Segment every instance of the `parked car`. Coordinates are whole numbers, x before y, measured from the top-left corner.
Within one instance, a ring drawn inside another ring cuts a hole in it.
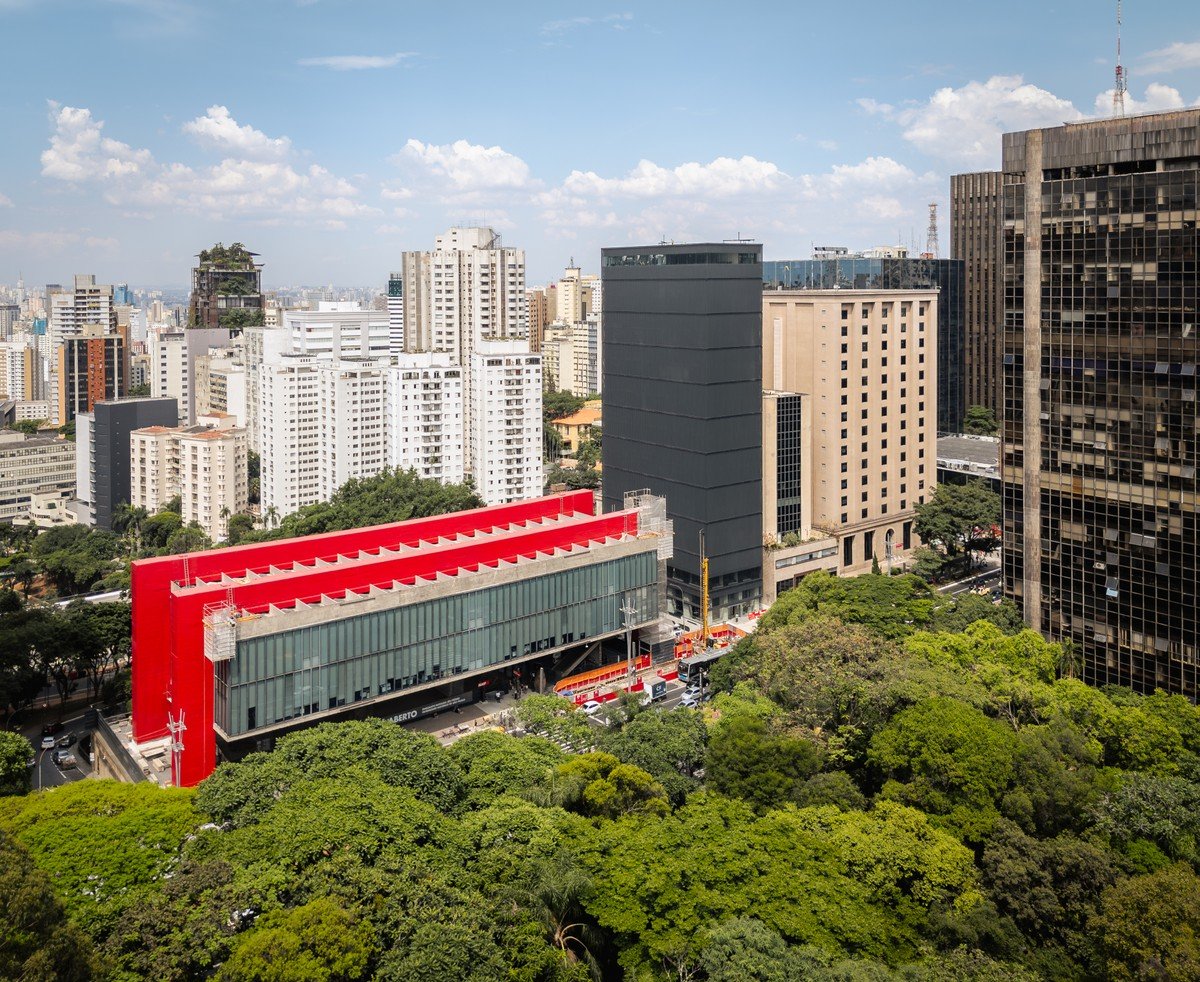
[[[47,735],[42,738],[40,747],[42,751],[53,750],[56,742],[54,737]]]
[[[683,708],[697,708],[700,702],[699,695],[685,692],[680,701],[679,705]]]
[[[78,738],[74,732],[70,732],[57,739],[57,746],[61,748],[66,748],[72,746]]]
[[[42,731],[42,736],[53,735],[59,733],[64,729],[64,724],[60,721],[44,724]]]
[[[67,752],[63,752],[62,755],[56,762],[59,768],[65,770],[77,767],[77,759],[74,754]]]
[[[602,703],[595,700],[589,700],[580,707],[585,714],[592,716],[601,709]]]

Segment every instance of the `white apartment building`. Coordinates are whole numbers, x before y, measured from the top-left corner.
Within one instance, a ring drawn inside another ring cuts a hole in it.
[[[405,252],[402,258],[405,346],[409,352],[432,351],[448,355],[464,371],[466,459],[470,468],[474,459],[470,447],[473,436],[474,388],[471,382],[474,354],[486,340],[524,341],[528,353],[529,325],[525,278],[525,250],[504,247],[494,229],[483,227],[454,227],[436,238],[433,252]]]
[[[359,309],[359,304],[351,302],[341,303],[322,301],[316,311],[283,310],[283,328],[288,337],[286,351],[293,354],[332,358],[388,358],[391,352],[390,327],[387,312]]]
[[[103,330],[116,332],[117,316],[113,300],[113,289],[111,285],[97,284],[93,274],[76,274],[72,288],[51,290],[48,294],[48,327],[42,354],[44,359],[45,391],[40,394],[52,404],[53,422],[59,422],[59,406],[63,403],[60,395],[61,383],[58,371],[58,352],[66,338],[78,336],[86,325],[99,325]]]
[[[419,476],[449,483],[461,482],[465,477],[464,396],[462,370],[445,355],[430,353],[401,354],[389,370],[388,389],[388,430],[391,466],[398,469],[414,469]]]
[[[240,350],[216,348],[196,359],[195,396],[197,417],[214,412],[224,412],[235,418],[237,427],[247,427],[247,375]]]
[[[14,402],[14,422],[45,420],[49,419],[52,413],[52,408],[47,400],[26,400]]]
[[[601,325],[599,315],[589,315],[587,320],[568,325],[553,325],[547,328],[542,348],[544,377],[548,388],[569,391],[580,398],[600,393],[603,378]]]
[[[246,432],[242,427],[210,428],[193,427],[182,432],[178,438],[180,490],[184,524],[197,523],[214,542],[228,538],[228,519],[234,515],[249,510],[248,462]]]
[[[274,527],[280,520],[304,506],[320,500],[320,431],[317,359],[298,355],[284,355],[260,367],[260,398],[259,415],[261,512],[268,527]]]
[[[35,496],[52,492],[64,498],[73,496],[76,486],[76,452],[74,443],[61,438],[29,437],[22,433],[5,431],[0,433],[0,523],[18,523],[30,520],[32,504]]]
[[[175,397],[180,408],[181,419],[185,418],[186,408],[189,404],[190,384],[187,361],[187,346],[183,331],[154,331],[151,336],[150,344],[152,360],[151,397]]]
[[[0,399],[5,398],[22,401],[34,399],[34,384],[37,367],[37,356],[36,347],[31,339],[22,338],[0,342]]]
[[[488,505],[539,496],[543,489],[542,444],[542,378],[541,355],[530,353],[526,341],[480,341],[472,360],[471,399],[474,409],[470,447],[472,471],[477,491]]]
[[[386,360],[364,360],[343,358],[328,362],[321,360],[316,363],[319,468],[318,500],[329,500],[340,487],[351,480],[374,476],[386,468],[389,462],[387,431],[387,394],[388,368]]]
[[[171,498],[180,493],[178,439],[180,427],[151,426],[130,431],[130,506],[143,508],[152,514],[162,509]]]
[[[245,429],[233,426],[233,417],[222,415],[202,417],[203,423],[188,428],[156,426],[131,431],[131,505],[144,508],[151,513],[160,510],[171,498],[180,495],[183,524],[197,523],[214,542],[228,538],[228,518],[249,509],[249,495],[247,444]]]
[[[390,273],[387,286],[386,303],[389,325],[390,347],[390,354],[394,357],[403,353],[405,349],[404,340],[404,314],[403,271]]]

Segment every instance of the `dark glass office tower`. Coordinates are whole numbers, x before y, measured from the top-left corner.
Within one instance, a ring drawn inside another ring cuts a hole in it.
[[[709,561],[710,609],[717,619],[754,610],[762,596],[762,350],[761,343],[762,287],[761,245],[741,243],[608,248],[602,251],[604,440],[603,445],[603,490],[606,508],[620,507],[625,492],[645,488],[666,498],[669,517],[674,520],[674,558],[668,562],[668,596],[671,612],[698,616],[700,589],[699,535],[703,529]]]
[[[766,289],[938,289],[937,360],[938,399],[937,430],[943,433],[960,433],[965,410],[963,378],[965,334],[964,263],[959,259],[883,258],[848,256],[840,258],[768,261],[763,264],[763,282]]]
[[[1082,123],[1004,135],[1004,323],[1002,365],[1005,398],[1002,467],[1005,512],[1004,571],[1006,591],[1022,602],[1026,620],[1053,638],[1073,641],[1085,681],[1197,696],[1198,561],[1196,464],[1200,430],[1197,399],[1198,186],[1200,182],[1200,111],[1188,110]]]
[[[1003,318],[1001,229],[1002,175],[998,170],[951,176],[951,257],[964,262],[965,301],[963,356],[964,408],[976,405],[992,408],[998,420],[1002,414],[1002,388],[999,369],[1000,351],[1000,328]]]

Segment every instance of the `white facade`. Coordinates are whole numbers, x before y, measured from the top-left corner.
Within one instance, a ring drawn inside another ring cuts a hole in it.
[[[404,313],[403,272],[392,272],[389,277],[386,301],[386,308],[389,322],[390,354],[395,357],[403,353],[405,349],[404,340]]]
[[[236,419],[235,426],[245,427],[247,419],[247,377],[240,353],[226,349],[210,349],[209,354],[199,357],[196,362],[195,395],[197,417],[216,411],[227,413]]]
[[[320,456],[319,445],[321,425],[318,415],[318,375],[315,359],[294,355],[285,355],[273,362],[262,365],[260,371],[260,488],[261,512],[268,527],[274,527],[280,520],[304,506],[320,500]]]
[[[94,414],[90,412],[76,414],[75,465],[77,507],[76,516],[81,523],[94,526],[94,496],[92,463],[94,430]]]
[[[527,342],[483,341],[473,359],[471,379],[471,399],[474,409],[470,446],[473,476],[478,494],[490,505],[539,496],[543,489],[542,444],[542,382],[541,355],[529,353]]]
[[[233,418],[227,417],[206,417],[217,425],[199,425],[187,428],[154,426],[131,432],[131,505],[144,508],[151,513],[158,511],[173,497],[180,496],[183,524],[197,523],[214,542],[228,538],[228,518],[248,510],[248,464],[245,429],[232,426]]]
[[[130,435],[130,503],[132,507],[140,507],[152,514],[160,510],[171,498],[180,493],[178,450],[179,428],[153,426],[132,431]]]
[[[30,400],[34,394],[34,374],[36,362],[36,348],[30,339],[23,338],[16,340],[0,341],[0,397],[16,400]]]
[[[465,477],[464,400],[463,375],[461,368],[444,355],[432,353],[402,354],[389,370],[388,401],[388,430],[391,466],[401,470],[414,469],[422,478],[432,478],[447,483],[461,482]]]
[[[387,358],[390,353],[390,327],[386,312],[356,309],[319,310],[315,311],[283,310],[283,328],[288,336],[286,352],[312,357],[355,358]],[[350,304],[322,302],[321,306],[342,307]]]
[[[178,436],[180,491],[184,524],[197,523],[214,542],[228,538],[228,518],[248,510],[248,464],[246,431],[242,428],[204,429],[193,427]]]
[[[329,500],[340,487],[351,480],[374,476],[386,468],[389,460],[387,435],[386,392],[388,374],[386,361],[340,359],[332,362],[317,361],[317,417],[319,421],[319,500]]]
[[[151,395],[156,398],[163,397],[175,398],[180,409],[181,419],[185,416],[190,394],[190,385],[186,339],[183,332],[163,331],[152,333],[151,350],[152,362]]]

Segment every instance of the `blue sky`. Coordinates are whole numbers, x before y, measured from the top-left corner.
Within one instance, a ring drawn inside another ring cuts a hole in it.
[[[61,281],[78,271],[139,285],[182,285],[194,253],[211,242],[241,240],[264,257],[266,284],[382,284],[405,248],[429,248],[436,233],[460,221],[486,220],[527,251],[531,283],[553,278],[570,257],[595,271],[600,246],[671,239],[757,237],[769,258],[807,255],[813,242],[864,247],[900,240],[923,245],[928,201],[943,203],[942,253],[950,247],[945,202],[950,173],[998,166],[1000,132],[1091,115],[1108,106],[1114,58],[1114,5],[1103,0],[897,3],[603,3],[594,7],[541,3],[408,3],[367,0],[0,0],[0,283]],[[1194,0],[1133,0],[1125,5],[1124,49],[1133,109],[1191,105],[1200,101],[1200,17]]]

